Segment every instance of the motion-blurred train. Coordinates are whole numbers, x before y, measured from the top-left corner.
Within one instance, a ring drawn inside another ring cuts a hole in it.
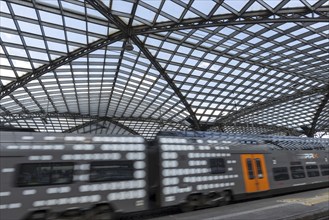
[[[1,132],[0,163],[0,219],[8,220],[31,219],[46,219],[55,213],[63,215],[82,210],[89,213],[91,219],[95,219],[104,212],[111,213],[109,217],[113,218],[121,213],[136,213],[166,207],[178,206],[185,211],[207,206],[215,206],[228,203],[233,200],[258,196],[267,196],[279,193],[329,186],[329,139],[320,139],[272,136],[230,134],[206,132],[161,132],[153,143],[147,143],[144,138],[137,136],[111,136],[21,132]]]

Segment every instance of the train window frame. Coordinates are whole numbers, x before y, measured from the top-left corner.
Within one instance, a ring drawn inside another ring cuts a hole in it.
[[[263,179],[264,175],[263,177],[262,162],[259,158],[256,158],[254,159],[255,161],[257,173],[257,178],[259,179]]]
[[[306,177],[305,170],[303,166],[290,166],[290,168],[292,179],[301,179]]]
[[[324,176],[329,176],[329,164],[320,164],[321,175]]]
[[[255,179],[255,175],[254,173],[252,160],[249,158],[246,159],[248,174],[248,178],[252,180],[253,179]]]
[[[18,171],[15,179],[17,187],[26,187],[43,186],[56,185],[69,184],[73,183],[74,166],[74,162],[48,162],[46,163],[24,163],[18,164]],[[48,172],[44,177],[43,175],[44,180],[40,181],[41,179],[39,176],[35,181],[30,180],[22,180],[22,178],[34,178],[35,173],[40,171],[44,172]],[[66,173],[62,175],[54,171],[62,171]],[[61,167],[68,167],[68,169],[56,169]],[[23,171],[25,176],[23,177]],[[40,170],[38,171],[38,167]]]
[[[112,182],[123,181],[127,181],[135,179],[134,174],[135,170],[134,165],[134,161],[130,160],[111,160],[109,161],[94,161],[90,162],[90,166],[89,181],[92,182]],[[107,169],[103,167],[110,167],[108,166],[114,166],[109,170],[105,170]],[[120,171],[120,166],[126,166],[122,168],[121,169]],[[98,173],[100,171],[104,171],[106,172]],[[112,175],[113,173],[117,175]],[[129,175],[126,174],[128,173]]]
[[[209,158],[209,162],[210,172],[212,174],[221,174],[226,173],[226,169],[225,160],[224,158]]]
[[[320,172],[318,166],[316,165],[306,165],[305,168],[306,168],[307,176],[310,177],[316,177],[320,176]]]
[[[272,170],[273,175],[273,179],[276,181],[282,181],[289,180],[290,178],[289,172],[288,171],[288,167],[273,167]]]

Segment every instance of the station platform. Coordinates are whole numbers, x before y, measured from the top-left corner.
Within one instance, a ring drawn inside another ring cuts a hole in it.
[[[157,218],[152,218],[152,220],[298,220],[329,220],[329,188],[324,188],[322,189],[307,191],[268,198],[242,202],[214,208],[203,209],[201,210],[165,216]]]

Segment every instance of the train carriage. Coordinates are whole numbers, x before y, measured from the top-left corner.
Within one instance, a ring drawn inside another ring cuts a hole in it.
[[[144,139],[137,136],[101,136],[52,134],[9,132],[1,132],[1,145],[0,152],[1,162],[0,197],[1,201],[0,210],[0,219],[15,220],[26,218],[31,219],[38,217],[45,218],[49,212],[64,212],[68,214],[83,209],[91,209],[95,215],[105,209],[120,210],[124,212],[134,212],[148,209],[147,189],[146,154],[145,155],[146,145]]]
[[[190,210],[201,207],[225,204],[234,199],[242,199],[269,195],[303,189],[329,186],[328,165],[328,156],[329,143],[327,139],[319,140],[306,138],[276,137],[257,135],[246,135],[202,132],[196,132],[168,133],[164,132],[158,138],[159,164],[158,170],[155,174],[159,180],[158,189],[154,189],[152,193],[159,193],[155,196],[159,201],[155,202],[161,206],[181,205],[184,210]]]
[[[305,138],[230,134],[206,132],[178,132],[160,133],[154,142],[148,143],[140,136],[111,136],[13,132],[1,132],[0,153],[0,219],[12,220],[25,219],[46,219],[49,213],[74,214],[81,214],[81,210],[85,210],[90,219],[95,219],[106,213],[109,219],[114,218],[119,213],[138,213],[166,207],[179,206],[185,211],[205,207],[226,204],[232,200],[271,195],[281,193],[329,186],[329,140]]]

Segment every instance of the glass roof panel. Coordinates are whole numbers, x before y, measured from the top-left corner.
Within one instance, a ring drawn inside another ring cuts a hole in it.
[[[205,16],[208,15],[216,4],[215,2],[211,1],[195,1],[193,2],[191,7],[199,11],[205,15]]]
[[[12,9],[13,7],[14,14],[18,16],[27,17],[27,18],[37,20],[37,17],[35,9],[28,7],[27,7],[20,5],[15,4],[11,4]]]
[[[170,0],[166,0],[164,3],[163,8],[162,6],[162,11],[166,13],[167,14],[168,14],[177,19],[179,19],[181,15],[184,10],[185,9],[181,6]]]
[[[136,12],[136,16],[137,16],[146,20],[153,21],[155,17],[156,13],[155,12],[144,7],[140,5],[138,5]]]
[[[316,111],[320,112],[315,128],[324,131],[328,120],[328,105],[324,99],[329,81],[327,60],[329,47],[327,39],[328,31],[326,23],[321,20],[329,10],[315,1],[224,1],[149,1],[132,1],[114,0],[102,1],[108,9],[97,8],[84,1],[58,0],[49,1],[41,0],[20,2],[15,0],[1,1],[0,60],[1,101],[0,118],[5,121],[17,114],[25,114],[29,117],[5,123],[16,126],[33,128],[38,131],[106,133],[126,134],[136,132],[151,140],[159,130],[193,130],[201,127],[213,131],[218,123],[225,123],[223,130],[231,132],[269,132],[273,126],[280,126],[301,133],[301,126],[312,127]],[[103,17],[103,13],[112,13],[121,23]],[[258,125],[257,129],[242,127],[249,124]],[[47,124],[42,118],[49,109]],[[264,13],[276,15],[267,18],[263,18]],[[109,121],[101,121],[100,117],[108,117]],[[12,92],[8,85],[14,81]],[[233,126],[234,121],[240,123],[238,127]]]
[[[112,3],[112,10],[117,11],[121,13],[131,14],[132,9],[133,5],[133,3],[127,1],[121,0],[113,0]]]

